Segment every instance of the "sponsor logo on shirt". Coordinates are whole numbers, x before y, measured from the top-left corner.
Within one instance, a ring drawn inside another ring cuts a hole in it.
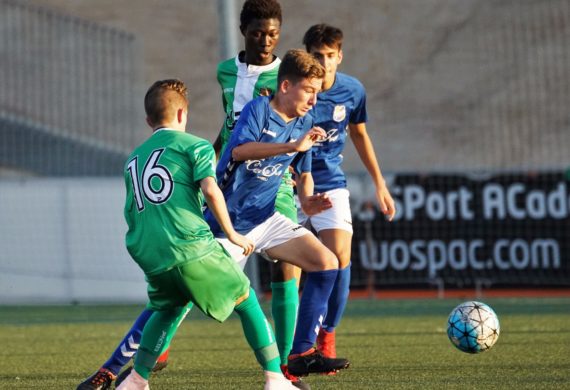
[[[326,132],[326,137],[313,145],[316,146],[322,146],[322,143],[327,142],[333,142],[337,141],[339,137],[337,128],[334,128],[327,131]]]
[[[343,105],[336,105],[333,112],[333,120],[337,122],[340,122],[344,120],[346,116],[346,107]]]
[[[270,177],[275,176],[282,176],[283,172],[282,168],[284,164],[280,163],[273,165],[267,165],[263,166],[263,160],[246,160],[245,166],[247,170],[256,174],[258,179],[265,181],[267,181]]]

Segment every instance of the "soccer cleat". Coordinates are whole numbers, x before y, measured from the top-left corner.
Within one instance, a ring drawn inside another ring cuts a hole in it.
[[[311,373],[329,373],[338,371],[349,367],[350,363],[347,359],[341,358],[329,358],[325,357],[316,349],[313,348],[304,353],[295,355],[289,355],[288,368],[289,373],[295,376],[305,376]]]
[[[121,383],[116,386],[115,390],[150,390],[148,380],[145,379],[134,370],[131,370],[130,372]]]
[[[104,368],[100,368],[98,371],[88,378],[85,381],[78,385],[77,390],[106,390],[111,388],[112,383],[116,377],[112,372]]]
[[[154,367],[152,371],[153,372],[157,372],[162,370],[167,367],[168,363],[168,361],[166,360],[164,361],[157,361],[157,362]]]
[[[336,358],[336,350],[335,335],[335,331],[329,332],[321,328],[318,335],[317,340],[317,348],[321,353],[324,357],[331,358]]]
[[[283,373],[284,377],[290,381],[294,387],[305,390],[311,390],[311,386],[307,383],[303,381],[300,377],[295,376],[289,373],[287,365],[281,365],[281,370]]]

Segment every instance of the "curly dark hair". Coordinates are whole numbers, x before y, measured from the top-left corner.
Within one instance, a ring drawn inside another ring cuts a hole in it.
[[[305,34],[303,38],[303,42],[308,52],[312,48],[320,48],[324,46],[340,49],[342,48],[343,34],[341,29],[323,23],[321,24],[317,24],[310,27]]]
[[[275,0],[246,0],[242,8],[240,16],[240,30],[244,31],[252,20],[257,19],[278,19],[281,24],[282,22],[282,12],[280,4]]]

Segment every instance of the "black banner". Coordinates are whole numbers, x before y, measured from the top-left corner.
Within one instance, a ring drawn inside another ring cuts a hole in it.
[[[488,176],[448,175],[398,175],[389,187],[397,203],[398,213],[393,222],[389,222],[372,207],[372,202],[363,204],[354,214],[354,232],[352,256],[353,272],[353,287],[363,287],[372,276],[376,287],[391,285],[415,285],[438,282],[450,287],[465,287],[480,283],[485,286],[570,286],[570,185],[563,173],[550,173],[530,174],[519,173]]]

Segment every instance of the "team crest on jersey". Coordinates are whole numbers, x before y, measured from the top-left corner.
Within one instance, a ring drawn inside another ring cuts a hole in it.
[[[333,120],[337,122],[340,122],[344,120],[346,116],[346,107],[343,105],[336,105],[333,112]]]

